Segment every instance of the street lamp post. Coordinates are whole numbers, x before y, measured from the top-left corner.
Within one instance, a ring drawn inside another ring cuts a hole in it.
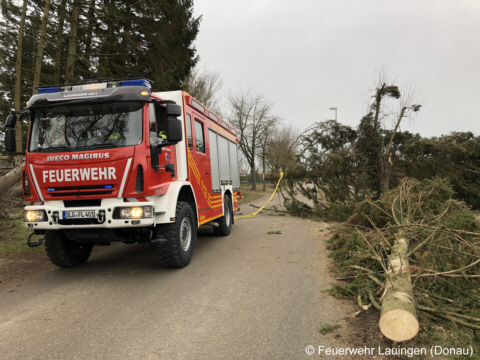
[[[337,107],[330,107],[330,110],[334,110],[335,112],[335,121],[337,121]]]

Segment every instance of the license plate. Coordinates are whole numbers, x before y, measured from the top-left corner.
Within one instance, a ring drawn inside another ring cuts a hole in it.
[[[83,211],[64,211],[63,214],[63,219],[76,219],[91,218],[95,218],[95,211],[91,210],[85,210]]]

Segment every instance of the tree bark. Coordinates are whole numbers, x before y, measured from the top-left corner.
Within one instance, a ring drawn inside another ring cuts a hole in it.
[[[22,164],[16,167],[0,178],[0,199],[4,198],[5,196],[10,194],[11,193],[10,188],[16,184],[21,183],[22,179],[22,175],[24,166],[24,161]]]
[[[41,71],[43,56],[45,41],[47,21],[48,16],[50,7],[50,0],[46,0],[42,21],[40,35],[38,46],[34,75],[33,84],[32,95],[35,95],[40,82]]]
[[[17,111],[21,110],[21,97],[22,75],[22,61],[23,41],[26,12],[28,0],[24,0],[23,5],[21,18],[19,30],[19,35],[17,49],[16,63],[16,67],[15,94],[15,98],[14,102],[15,110]],[[21,122],[17,121],[15,128],[16,138],[16,152],[22,152],[23,148],[22,143],[22,129]]]
[[[63,0],[59,6],[58,14],[59,18],[59,25],[58,29],[56,46],[55,55],[54,81],[54,84],[60,84],[61,64],[62,47],[63,39],[63,33],[65,17],[65,9],[67,0]]]
[[[88,21],[87,34],[85,50],[84,54],[85,60],[88,65],[87,73],[89,69],[91,62],[91,45],[93,36],[93,30],[95,11],[95,0],[90,0],[88,15]]]
[[[77,55],[76,49],[77,43],[77,32],[79,12],[79,0],[75,0],[73,6],[71,18],[71,25],[69,42],[67,59],[65,79],[65,83],[71,83],[74,79],[75,67],[75,63]]]
[[[416,336],[419,330],[419,325],[417,317],[416,307],[409,268],[408,251],[408,240],[400,234],[393,247],[390,257],[390,265],[387,269],[386,274],[387,278],[385,286],[385,295],[382,301],[382,310],[379,325],[380,329],[384,336],[393,341],[400,342],[409,340]]]
[[[107,28],[104,36],[103,34],[104,39],[101,48],[101,54],[99,54],[99,62],[97,72],[98,77],[109,77],[111,73],[110,70],[110,60],[108,56],[115,53],[111,46],[109,40],[113,36],[120,36],[122,35],[113,34],[113,29],[112,16],[110,12],[115,6],[114,0],[103,0],[104,23]],[[110,54],[106,56],[103,55]]]
[[[386,149],[384,153],[380,155],[379,160],[380,164],[380,168],[379,175],[381,188],[384,193],[390,190],[389,185],[390,176],[391,172],[393,166],[391,158],[391,151],[393,140],[398,131],[400,123],[404,116],[407,109],[407,107],[403,107],[396,122],[396,125]]]
[[[265,173],[266,173],[265,169],[266,153],[266,139],[263,140],[265,141],[261,144],[262,152],[262,164],[263,182],[263,191],[266,191]]]
[[[376,93],[374,106],[375,110],[374,115],[373,129],[373,133],[376,133],[378,126],[380,110],[380,106],[384,89],[386,85],[385,83],[379,88],[381,89],[377,89]]]
[[[250,165],[251,167],[252,184],[252,186],[251,190],[256,190],[256,168],[255,163],[254,163]]]
[[[378,158],[378,174],[380,187],[382,192],[385,193],[389,191],[389,183],[392,166],[390,162],[390,157],[388,157],[384,154],[380,154]]]

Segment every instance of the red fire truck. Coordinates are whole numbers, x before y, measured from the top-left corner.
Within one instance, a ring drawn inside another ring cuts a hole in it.
[[[237,131],[184,91],[152,92],[150,80],[144,79],[105,80],[38,88],[38,93],[30,98],[26,111],[13,113],[6,120],[5,146],[13,154],[21,154],[15,152],[15,126],[18,116],[29,119],[30,124],[23,177],[23,193],[28,204],[24,212],[25,225],[33,231],[27,242],[31,247],[44,243],[47,254],[54,264],[61,267],[75,267],[87,261],[94,245],[108,245],[112,242],[150,242],[156,244],[162,265],[169,267],[184,267],[190,263],[197,237],[197,228],[202,225],[211,225],[215,234],[225,236],[229,235],[234,221],[233,212],[238,210],[238,199],[241,195],[237,155]],[[33,234],[45,237],[36,242],[30,241]]]

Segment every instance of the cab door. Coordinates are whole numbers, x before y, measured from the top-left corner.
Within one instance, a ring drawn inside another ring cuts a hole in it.
[[[210,171],[209,150],[206,136],[207,126],[203,117],[193,111],[187,111],[186,116],[188,156],[188,176],[194,190],[197,203],[199,222],[201,223],[209,219],[212,206],[211,201],[212,188]]]

